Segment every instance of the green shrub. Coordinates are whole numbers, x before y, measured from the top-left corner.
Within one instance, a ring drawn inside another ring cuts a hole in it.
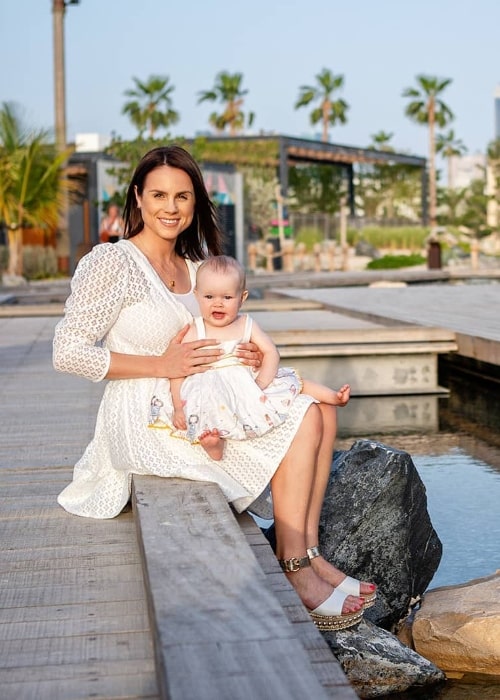
[[[350,245],[354,246],[361,240],[365,241],[378,249],[389,248],[415,250],[421,250],[425,245],[430,232],[428,227],[415,226],[395,227],[384,227],[368,226],[358,230],[349,228],[347,236]]]
[[[44,279],[56,276],[58,271],[57,259],[55,251],[52,247],[36,246],[23,246],[23,274],[26,279],[31,280]]]
[[[387,269],[393,269],[409,267],[423,264],[426,262],[426,258],[418,254],[414,254],[410,255],[386,255],[380,258],[372,260],[367,264],[366,269],[374,270]]]
[[[324,238],[324,234],[319,228],[311,226],[312,227],[302,227],[294,237],[295,244],[304,243],[308,252],[312,252],[314,244],[323,242]]]

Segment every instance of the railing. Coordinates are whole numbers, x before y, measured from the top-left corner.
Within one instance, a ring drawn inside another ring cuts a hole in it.
[[[264,267],[267,272],[271,272],[275,270],[280,270],[287,272],[310,270],[317,272],[324,271],[333,271],[337,269],[347,269],[348,247],[339,248],[335,241],[329,240],[314,244],[311,252],[307,251],[305,243],[296,243],[292,240],[285,240],[279,245],[277,251],[274,243],[262,241],[250,243],[247,248],[247,258],[249,271],[255,272],[259,268]]]

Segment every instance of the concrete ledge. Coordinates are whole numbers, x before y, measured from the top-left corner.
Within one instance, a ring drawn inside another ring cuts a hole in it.
[[[133,479],[133,501],[151,619],[160,697],[172,700],[228,700],[272,697],[277,700],[336,698],[340,700],[353,700],[357,697],[325,642],[310,620],[302,604],[281,572],[271,549],[253,521],[244,520],[245,534],[216,484],[136,475]],[[298,611],[300,625],[292,624],[268,582],[271,576],[274,586],[286,590],[289,608]],[[252,551],[256,547],[275,564],[272,573],[266,575]],[[313,665],[306,647],[308,643],[317,662]]]

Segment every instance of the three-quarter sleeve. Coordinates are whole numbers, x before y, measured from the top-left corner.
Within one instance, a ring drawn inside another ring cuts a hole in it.
[[[110,358],[110,351],[102,345],[102,340],[113,325],[121,310],[129,279],[129,263],[125,253],[112,244],[105,244],[97,246],[79,262],[71,283],[71,293],[66,302],[64,317],[56,326],[53,344],[53,365],[57,371],[74,374],[96,382],[103,380],[109,370]]]

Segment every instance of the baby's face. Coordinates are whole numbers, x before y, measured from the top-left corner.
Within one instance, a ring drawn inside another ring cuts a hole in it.
[[[220,327],[228,325],[235,320],[247,293],[241,290],[239,277],[236,271],[230,270],[222,274],[220,273],[215,274],[209,270],[202,270],[197,279],[196,295],[203,319],[213,325]]]

